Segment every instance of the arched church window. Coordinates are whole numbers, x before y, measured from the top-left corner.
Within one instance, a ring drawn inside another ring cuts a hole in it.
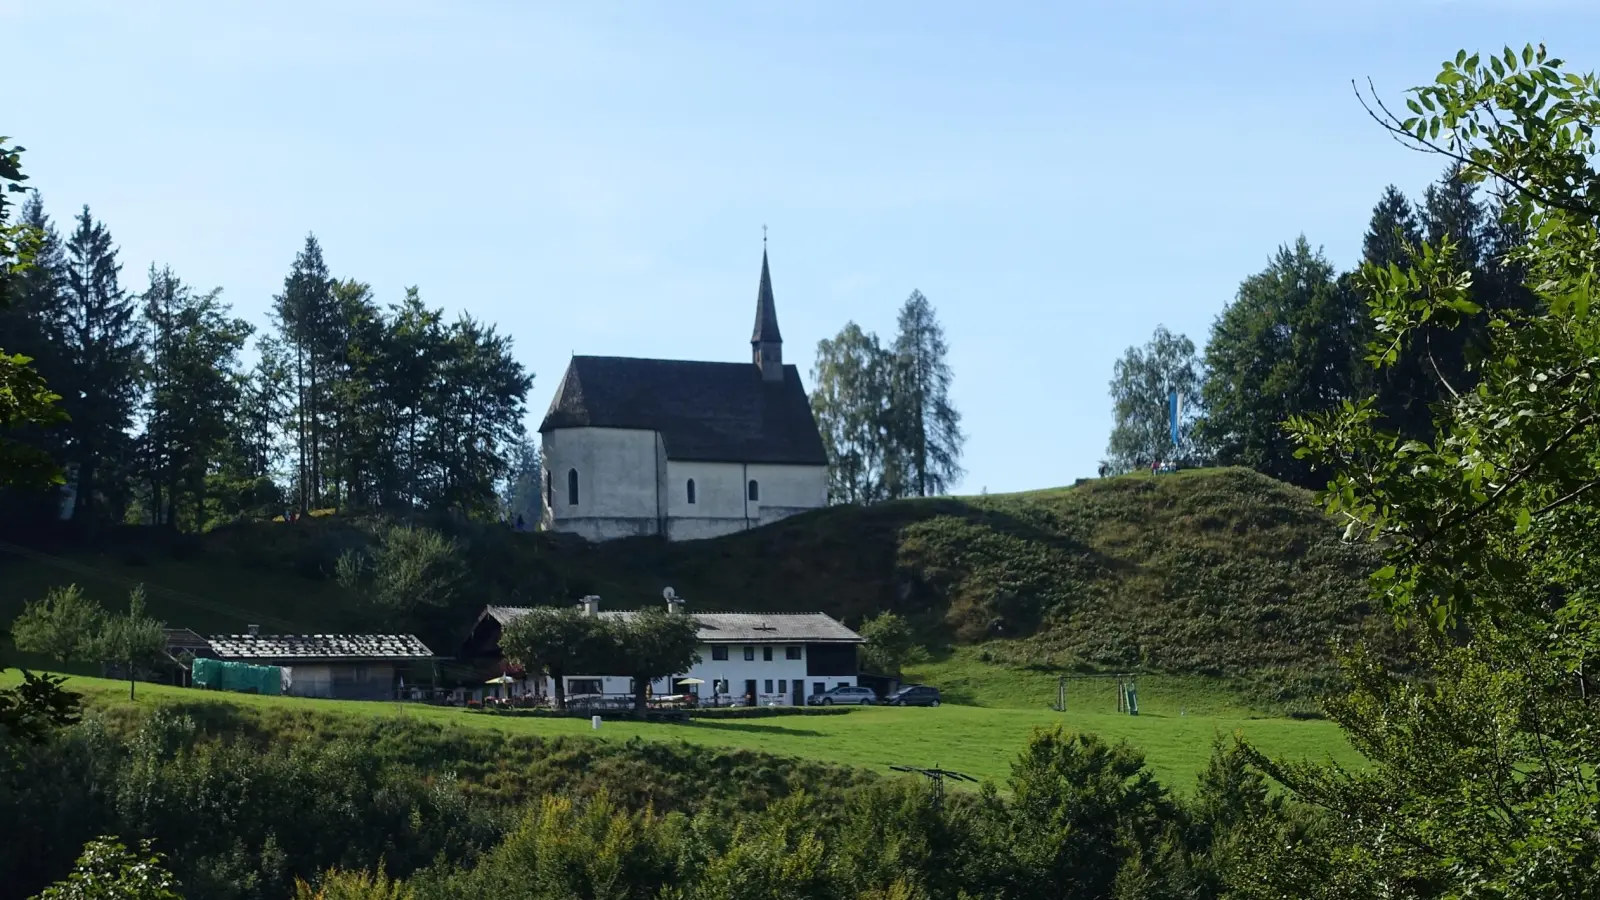
[[[569,505],[573,506],[577,506],[579,502],[578,474],[575,469],[569,469],[567,480],[568,485]]]
[[[696,504],[696,487],[694,479],[687,479],[686,489],[687,503],[692,504]]]
[[[755,480],[750,480],[748,484],[748,500],[752,502],[758,502],[760,498],[758,482]]]
[[[545,489],[545,501],[547,507],[553,509],[554,504],[553,497],[553,475],[548,470],[544,473]]]

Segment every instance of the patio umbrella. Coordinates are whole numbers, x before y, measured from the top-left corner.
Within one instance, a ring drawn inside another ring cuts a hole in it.
[[[700,685],[705,684],[705,681],[697,678],[683,678],[685,679],[680,679],[675,683],[685,685]]]
[[[505,684],[514,683],[516,679],[508,675],[502,675],[488,680],[485,684]]]

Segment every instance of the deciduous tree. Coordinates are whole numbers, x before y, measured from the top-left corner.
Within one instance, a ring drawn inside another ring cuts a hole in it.
[[[1244,896],[1371,897],[1413,896],[1588,897],[1600,892],[1600,861],[1589,838],[1600,825],[1600,792],[1592,773],[1600,725],[1588,660],[1600,653],[1599,508],[1593,490],[1600,482],[1600,309],[1595,308],[1594,248],[1600,240],[1600,180],[1592,131],[1600,125],[1600,79],[1569,73],[1541,47],[1485,55],[1461,53],[1446,63],[1433,84],[1411,91],[1404,120],[1380,104],[1374,114],[1401,141],[1460,163],[1463,180],[1495,184],[1506,198],[1503,212],[1530,238],[1515,252],[1540,303],[1532,311],[1498,310],[1491,317],[1486,352],[1473,390],[1451,394],[1440,404],[1432,434],[1421,440],[1394,432],[1369,399],[1292,422],[1304,452],[1332,466],[1336,477],[1324,496],[1351,536],[1375,538],[1388,560],[1373,578],[1374,598],[1416,627],[1424,678],[1401,677],[1362,652],[1347,659],[1352,689],[1328,708],[1371,765],[1359,770],[1260,761],[1294,798],[1330,811],[1318,832],[1262,849]],[[1381,365],[1394,365],[1427,329],[1465,328],[1484,311],[1456,235],[1446,228],[1409,252],[1407,261],[1364,271],[1378,328],[1372,356]]]
[[[835,338],[819,341],[815,362],[811,372],[813,410],[829,459],[829,499],[835,503],[870,503],[900,494],[900,472],[890,470],[892,456],[888,444],[890,431],[888,412],[894,365],[892,355],[883,348],[875,335],[863,331],[855,322],[848,323]]]
[[[145,591],[141,584],[129,591],[129,609],[125,613],[108,615],[105,619],[97,642],[98,654],[104,661],[126,667],[130,685],[130,701],[135,695],[135,686],[139,669],[155,664],[163,657],[166,644],[163,623],[145,614]]]
[[[605,666],[601,671],[626,675],[632,678],[635,712],[641,714],[646,710],[646,693],[653,680],[686,672],[701,659],[696,651],[699,643],[697,623],[691,616],[669,612],[656,608],[646,608],[627,616],[607,617],[607,638],[600,653]]]
[[[1113,401],[1114,424],[1108,445],[1108,470],[1119,473],[1146,467],[1158,460],[1195,462],[1204,455],[1198,443],[1195,425],[1200,418],[1202,371],[1192,341],[1159,325],[1150,341],[1141,348],[1130,347],[1115,364],[1109,390]],[[1171,426],[1171,395],[1175,392],[1180,396],[1178,443],[1174,445]]]
[[[566,707],[565,678],[572,674],[586,674],[598,670],[609,639],[605,622],[601,617],[589,615],[577,608],[536,608],[504,625],[499,646],[506,659],[522,667],[530,674],[544,672],[553,680],[555,706],[562,710]]]
[[[85,596],[75,583],[67,586],[49,589],[43,599],[28,603],[11,626],[14,643],[19,650],[46,655],[60,663],[91,661],[97,658],[98,644],[107,616],[99,604]]]

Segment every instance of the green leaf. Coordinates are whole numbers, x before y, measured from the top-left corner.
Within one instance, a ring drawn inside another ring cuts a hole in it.
[[[1523,48],[1522,58],[1525,65],[1531,66],[1534,61],[1534,53],[1532,45],[1530,43]]]
[[[1436,139],[1440,133],[1441,121],[1439,118],[1433,118],[1430,123],[1429,128],[1429,135],[1430,139]]]
[[[1516,532],[1520,534],[1528,532],[1531,527],[1531,511],[1525,507],[1518,510],[1516,522]]]
[[[1406,103],[1409,109],[1416,114],[1421,115],[1425,112],[1422,107],[1414,98],[1407,98]]]
[[[1508,46],[1504,48],[1504,59],[1508,70],[1515,70],[1517,67],[1517,57],[1511,48]]]
[[[1464,64],[1467,58],[1467,52],[1463,49],[1459,49],[1455,58],[1454,63],[1456,66],[1460,66]]]

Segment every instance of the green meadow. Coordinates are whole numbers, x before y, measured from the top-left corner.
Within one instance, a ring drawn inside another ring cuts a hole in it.
[[[1272,756],[1334,760],[1345,765],[1360,765],[1360,758],[1332,722],[1256,716],[1242,709],[1180,715],[1159,703],[1141,707],[1141,716],[1126,716],[1109,709],[1008,708],[946,704],[936,708],[863,708],[843,715],[779,717],[722,721],[698,719],[683,723],[647,723],[608,718],[596,732],[588,719],[508,717],[449,707],[226,694],[140,683],[134,706],[232,704],[268,717],[279,713],[403,719],[440,726],[544,737],[577,735],[603,741],[647,740],[744,750],[862,768],[886,774],[890,765],[940,766],[1004,784],[1012,762],[1034,729],[1058,726],[1096,733],[1111,741],[1124,740],[1142,750],[1152,771],[1171,788],[1187,792],[1210,755],[1215,737],[1238,733]],[[129,706],[127,683],[73,675],[67,687],[84,694],[92,708],[124,712]],[[0,684],[13,685],[20,677],[14,669],[0,674]]]

